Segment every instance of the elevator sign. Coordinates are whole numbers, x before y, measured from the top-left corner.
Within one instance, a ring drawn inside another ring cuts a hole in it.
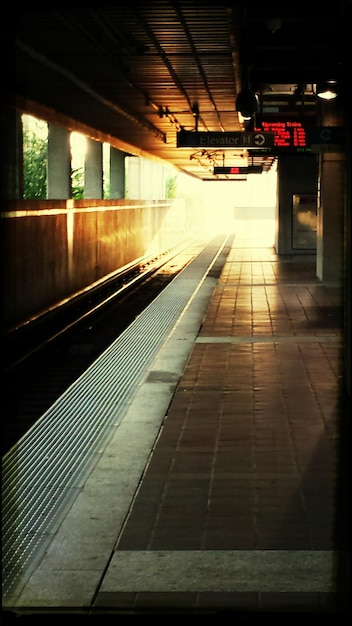
[[[182,130],[177,133],[177,148],[189,148],[191,147],[209,149],[233,149],[235,148],[260,149],[274,146],[274,133],[261,131],[255,132],[208,132],[188,131]]]

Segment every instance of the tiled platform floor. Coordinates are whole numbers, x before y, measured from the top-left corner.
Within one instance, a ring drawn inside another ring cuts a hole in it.
[[[337,457],[339,409],[339,386],[342,328],[340,292],[335,288],[322,285],[315,277],[314,257],[278,258],[271,248],[252,248],[236,239],[208,306],[201,329],[178,386],[127,522],[116,544],[116,568],[137,555],[150,576],[169,558],[169,570],[162,566],[158,588],[151,584],[150,590],[133,593],[113,592],[108,579],[96,599],[96,607],[118,606],[140,608],[174,607],[185,610],[282,611],[335,611],[334,580],[321,579],[321,571],[316,559],[330,558],[335,548]],[[223,559],[231,553],[237,555],[239,566],[237,591],[226,578],[226,566]],[[267,558],[273,557],[274,571],[254,564],[247,570],[245,557],[257,557],[258,551]],[[179,554],[190,566],[183,571],[175,560]],[[167,585],[162,576],[168,577],[172,569],[180,574]],[[292,558],[303,564],[299,574],[292,563]],[[216,562],[216,554],[222,560],[223,568]],[[190,570],[198,581],[193,585]],[[138,581],[138,566],[133,573]],[[198,560],[200,551],[205,559]]]
[[[315,275],[314,256],[279,258],[271,246],[255,246],[252,241],[236,236],[217,281],[200,328],[163,420],[139,484],[119,521],[118,507],[124,502],[124,474],[115,469],[122,464],[128,473],[133,470],[137,457],[128,452],[142,446],[138,417],[123,450],[116,442],[108,448],[92,488],[86,489],[86,497],[74,507],[63,527],[68,535],[59,535],[16,605],[45,611],[45,602],[50,601],[48,612],[68,612],[93,616],[154,614],[161,613],[222,616],[258,613],[331,613],[345,611],[345,594],[339,584],[339,514],[337,490],[339,479],[341,358],[343,341],[341,291],[334,286],[320,284]],[[105,515],[116,539],[112,552],[102,520]],[[167,385],[167,371],[163,371],[160,381]],[[94,521],[102,531],[94,535]],[[158,369],[152,373],[157,387]],[[84,588],[87,598],[79,603]]]

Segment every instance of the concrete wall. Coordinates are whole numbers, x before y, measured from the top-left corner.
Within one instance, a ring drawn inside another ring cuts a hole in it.
[[[185,237],[185,224],[180,217],[181,213],[176,203],[160,201],[104,200],[54,200],[42,201],[9,201],[7,212],[1,214],[1,223],[3,238],[2,254],[3,282],[3,324],[5,330],[16,326],[33,317],[142,256],[152,254],[156,256],[176,245]]]
[[[343,280],[344,264],[344,220],[345,204],[344,200],[345,186],[345,166],[343,154],[328,153],[321,156],[320,177],[323,182],[319,196],[318,209],[317,270],[317,277],[326,283],[334,283],[341,284]]]

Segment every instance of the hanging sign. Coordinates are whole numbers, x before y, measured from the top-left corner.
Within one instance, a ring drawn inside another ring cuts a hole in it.
[[[345,149],[346,127],[330,126],[318,127],[310,128],[307,132],[307,137],[310,144],[312,152],[341,152]]]
[[[239,167],[233,166],[225,167],[221,167],[215,166],[213,171],[214,175],[218,175],[222,174],[229,175],[257,174],[261,174],[263,170],[262,166],[254,166],[242,167],[244,166]]]
[[[274,118],[269,120],[259,116],[256,120],[256,131],[273,132],[274,136],[274,146],[278,148],[303,148],[307,147],[307,143],[306,130],[301,121],[285,119],[276,119]]]
[[[283,154],[287,155],[304,154],[315,152],[333,152],[343,150],[345,141],[345,128],[341,127],[317,127],[310,124],[303,124],[301,120],[295,119],[273,114],[265,116],[264,114],[256,117],[255,131],[264,133],[269,132],[274,132],[274,148],[272,154]]]
[[[177,148],[189,148],[191,147],[209,149],[231,149],[238,148],[257,149],[274,146],[274,133],[270,132],[206,132],[190,131],[182,130],[177,133]]]

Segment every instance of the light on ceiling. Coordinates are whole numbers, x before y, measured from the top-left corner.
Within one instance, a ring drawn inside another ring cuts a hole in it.
[[[255,113],[259,111],[259,99],[257,95],[250,89],[246,88],[239,93],[236,100],[236,111],[242,115],[243,119],[247,121],[251,119]]]
[[[336,98],[338,94],[337,87],[337,82],[333,80],[329,80],[324,82],[316,84],[316,95],[320,98],[326,100],[331,100]]]

